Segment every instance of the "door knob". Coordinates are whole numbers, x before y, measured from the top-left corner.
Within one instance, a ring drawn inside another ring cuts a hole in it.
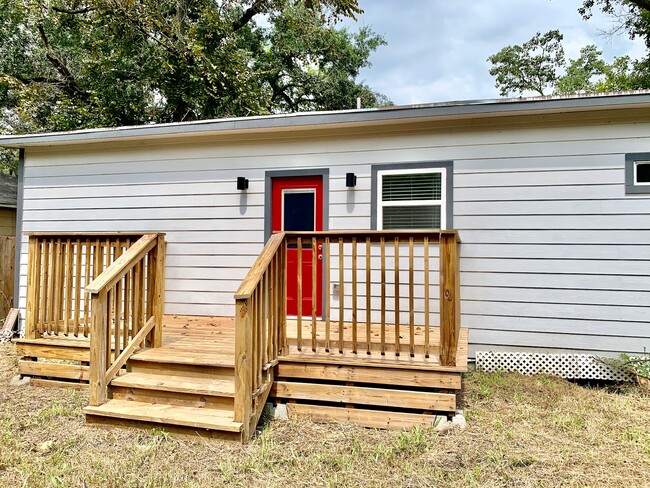
[[[322,261],[323,257],[322,254],[318,254],[317,258]]]
[[[323,247],[323,245],[321,244],[318,245],[318,250],[321,251],[322,251]]]

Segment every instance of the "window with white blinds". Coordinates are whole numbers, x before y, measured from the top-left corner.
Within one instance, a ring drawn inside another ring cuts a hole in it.
[[[377,202],[377,224],[379,230],[404,229],[444,229],[446,212],[445,205],[445,178],[446,174],[444,168],[416,169],[384,170],[377,172],[378,193]]]

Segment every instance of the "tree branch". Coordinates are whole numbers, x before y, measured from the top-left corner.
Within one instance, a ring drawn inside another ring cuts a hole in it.
[[[71,10],[53,6],[52,9],[53,10],[57,12],[72,15],[78,15],[87,13],[98,10],[94,7],[89,6],[73,10]]]
[[[241,17],[235,21],[232,25],[233,31],[235,32],[242,28],[250,22],[254,16],[259,14],[264,4],[264,0],[256,0],[249,8],[245,10]]]
[[[82,98],[86,98],[90,95],[79,86],[72,74],[65,65],[58,57],[54,51],[46,35],[44,28],[42,24],[38,24],[37,26],[41,39],[46,50],[46,57],[63,78],[64,87],[69,94],[73,96],[81,96]]]

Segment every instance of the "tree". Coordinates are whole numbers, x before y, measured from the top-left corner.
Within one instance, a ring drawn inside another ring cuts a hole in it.
[[[336,25],[341,17],[353,17],[361,12],[356,0],[58,0],[0,0],[0,107],[2,111],[2,131],[9,133],[68,130],[89,127],[130,125],[320,109],[341,109],[355,106],[357,97],[361,97],[365,106],[376,106],[390,103],[386,98],[355,80],[361,68],[369,66],[369,55],[386,41],[367,27],[353,33]]]
[[[489,57],[488,61],[492,63],[490,74],[496,78],[495,86],[499,89],[502,96],[508,96],[511,92],[522,94],[527,91],[534,91],[543,96],[546,90],[554,86],[558,78],[557,69],[565,64],[564,51],[561,44],[563,37],[559,30],[551,30],[544,34],[538,33],[531,39],[521,45],[514,45],[505,47],[497,53]]]

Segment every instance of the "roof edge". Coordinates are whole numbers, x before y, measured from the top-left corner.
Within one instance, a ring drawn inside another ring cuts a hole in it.
[[[252,130],[264,130],[335,126],[345,124],[360,123],[377,124],[431,118],[447,118],[481,116],[505,116],[523,113],[592,110],[646,105],[650,107],[650,90],[590,95],[572,95],[526,98],[455,101],[426,104],[323,112],[309,112],[219,119],[125,127],[88,129],[66,132],[0,136],[0,146],[22,148],[53,145],[76,144],[173,136],[184,136]]]

